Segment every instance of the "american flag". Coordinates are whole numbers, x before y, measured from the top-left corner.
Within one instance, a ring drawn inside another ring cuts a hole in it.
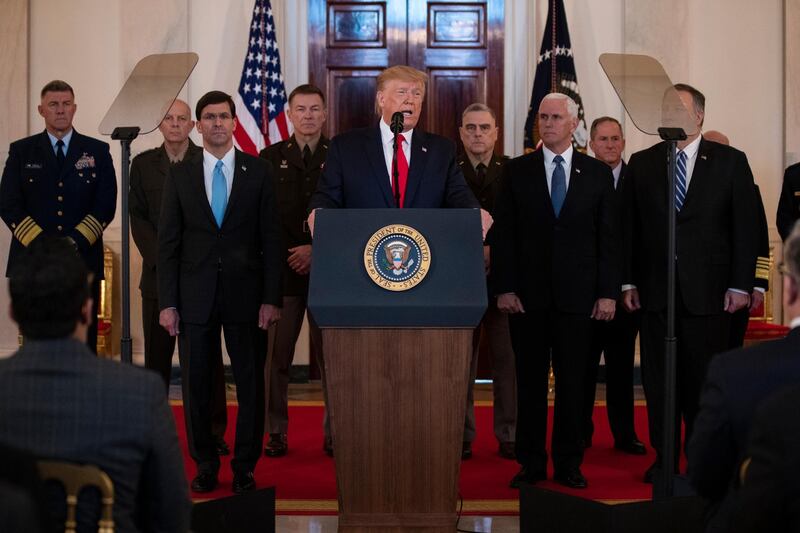
[[[255,0],[243,69],[237,93],[234,97],[237,111],[238,126],[234,132],[235,143],[243,151],[254,155],[267,146],[289,138],[291,131],[291,126],[286,117],[287,97],[285,89],[276,37],[274,20],[269,0]]]
[[[585,152],[588,139],[588,134],[582,101],[579,93],[574,59],[563,0],[550,0],[546,25],[536,69],[531,101],[525,126],[524,145],[526,152],[537,149],[540,141],[538,129],[538,109],[543,97],[551,92],[565,93],[578,104],[578,126],[573,135],[573,147]]]

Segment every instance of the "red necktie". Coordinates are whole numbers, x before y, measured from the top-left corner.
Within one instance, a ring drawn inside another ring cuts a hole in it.
[[[399,135],[398,138],[400,139],[401,143],[397,151],[397,160],[398,182],[400,190],[400,203],[399,207],[403,207],[409,168],[407,160],[403,148],[403,143],[407,142],[403,135]],[[394,181],[392,181],[393,193],[395,193],[394,188]]]

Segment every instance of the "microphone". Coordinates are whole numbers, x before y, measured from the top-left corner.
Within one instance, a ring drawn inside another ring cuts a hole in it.
[[[390,131],[396,135],[402,132],[404,125],[404,113],[398,111],[393,114],[391,118]]]

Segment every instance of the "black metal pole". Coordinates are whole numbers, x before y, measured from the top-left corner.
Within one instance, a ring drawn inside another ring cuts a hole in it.
[[[677,340],[675,334],[676,282],[676,229],[677,215],[675,191],[677,162],[676,149],[678,140],[684,140],[688,137],[682,129],[670,128],[659,128],[659,134],[667,143],[668,156],[667,160],[668,194],[667,210],[668,214],[667,229],[668,233],[667,244],[667,306],[664,367],[663,419],[662,462],[660,475],[654,477],[653,500],[660,500],[672,497],[674,493],[674,482],[677,428],[676,423],[676,378]]]
[[[111,137],[115,140],[119,140],[121,145],[121,208],[122,225],[121,229],[122,235],[121,265],[122,275],[121,285],[122,303],[121,361],[128,364],[132,364],[132,342],[130,330],[130,245],[129,212],[128,204],[129,194],[130,148],[131,143],[138,135],[139,127],[121,127],[115,129]]]

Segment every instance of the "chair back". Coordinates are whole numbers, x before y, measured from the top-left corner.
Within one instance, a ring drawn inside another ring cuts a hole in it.
[[[64,529],[65,533],[75,533],[77,525],[77,511],[78,495],[84,487],[91,486],[97,487],[101,494],[101,516],[98,523],[98,533],[113,533],[114,529],[113,516],[114,492],[113,483],[108,475],[94,465],[79,465],[65,462],[40,460],[37,464],[42,480],[55,480],[61,483],[65,489],[67,502],[67,514]]]

